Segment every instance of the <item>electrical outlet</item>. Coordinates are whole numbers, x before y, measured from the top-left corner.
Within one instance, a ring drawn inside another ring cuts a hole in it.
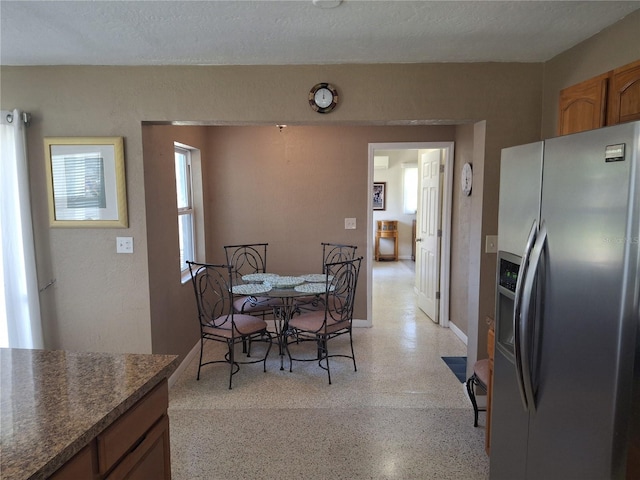
[[[117,250],[116,248],[117,253],[133,253],[133,237],[117,237]]]
[[[345,218],[345,229],[356,229],[356,218]]]

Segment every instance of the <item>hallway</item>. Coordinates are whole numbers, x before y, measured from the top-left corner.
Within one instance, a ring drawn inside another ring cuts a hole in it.
[[[473,412],[463,387],[440,357],[466,355],[466,347],[452,332],[433,323],[416,307],[413,292],[413,264],[408,261],[375,263],[373,274],[373,328],[354,328],[354,345],[358,369],[355,373],[349,359],[334,359],[331,364],[333,385],[328,385],[326,374],[315,362],[295,363],[293,372],[279,370],[279,359],[272,349],[265,374],[260,364],[243,366],[233,381],[233,390],[228,390],[228,367],[217,365],[203,367],[200,381],[196,381],[197,360],[192,362],[170,391],[169,415],[173,480],[295,479],[393,479],[482,480],[488,478],[488,458],[484,451],[484,413],[480,417],[480,427],[473,428]],[[335,348],[348,347],[348,338],[339,338]],[[209,343],[204,355],[221,347]]]

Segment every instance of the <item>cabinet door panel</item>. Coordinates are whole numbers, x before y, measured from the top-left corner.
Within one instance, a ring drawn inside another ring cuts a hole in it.
[[[607,124],[611,125],[638,120],[640,119],[640,60],[614,70],[611,74],[609,84],[608,115]]]
[[[606,114],[607,88],[609,74],[607,73],[567,88],[560,92],[558,127],[558,135],[564,135],[599,128],[605,126]]]
[[[91,442],[52,475],[48,480],[64,480],[93,479],[98,478],[97,473],[96,449],[95,442]]]

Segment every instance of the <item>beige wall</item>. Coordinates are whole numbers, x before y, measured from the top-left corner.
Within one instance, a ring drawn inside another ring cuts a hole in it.
[[[451,246],[451,276],[450,319],[465,335],[468,331],[469,263],[470,254],[469,247],[469,237],[471,225],[471,196],[458,194],[453,196],[452,203],[452,223]],[[454,186],[457,192],[460,184],[462,166],[466,163],[474,163],[473,150],[473,143],[474,125],[464,125],[457,128],[455,140],[454,165]],[[478,190],[474,188],[474,194]]]
[[[199,149],[202,158],[207,159],[210,155],[208,147],[209,143],[208,127],[184,127],[144,125],[142,129],[144,164],[144,189],[145,193],[149,282],[149,295],[152,349],[154,353],[185,353],[197,342],[199,332],[193,288],[190,282],[182,284],[179,269],[179,243],[177,226],[176,187],[175,178],[174,141]],[[203,202],[206,208],[209,203]]]
[[[367,235],[368,163],[368,143],[451,141],[455,127],[446,126],[289,126],[280,133],[275,126],[257,127],[213,127],[212,138],[213,160],[208,166],[208,183],[214,205],[230,204],[230,208],[216,208],[209,211],[207,224],[213,229],[212,236],[218,245],[212,253],[216,254],[223,243],[240,243],[269,240],[269,268],[300,273],[321,267],[320,241],[356,243],[359,255],[367,256]],[[357,230],[344,230],[345,217],[356,217]],[[356,308],[356,318],[367,318],[363,297],[366,292],[362,289],[363,304]]]
[[[183,347],[174,345],[164,330],[170,320],[152,321],[152,313],[161,310],[150,290],[159,280],[150,277],[150,262],[170,260],[154,257],[155,246],[147,245],[147,225],[154,228],[153,236],[176,234],[155,231],[152,199],[158,198],[159,192],[145,193],[146,184],[157,175],[168,186],[168,171],[152,172],[143,160],[142,121],[187,121],[221,125],[282,124],[297,125],[311,124],[332,127],[319,137],[293,143],[289,159],[301,158],[309,153],[308,142],[331,153],[319,156],[339,155],[342,137],[337,137],[342,126],[434,123],[463,124],[486,120],[485,166],[474,181],[482,183],[486,174],[495,182],[501,147],[536,139],[539,133],[542,66],[537,64],[494,64],[356,65],[260,67],[2,67],[2,108],[20,107],[33,115],[33,124],[28,133],[35,228],[38,244],[38,265],[41,285],[50,278],[57,278],[56,287],[46,290],[42,298],[47,347],[67,349],[146,352],[166,350],[184,354]],[[49,229],[46,216],[42,136],[97,136],[101,135],[124,135],[130,225],[129,229]],[[343,234],[344,199],[360,219],[366,214],[367,189],[359,176],[366,173],[365,167],[355,164],[355,157],[366,157],[366,141],[384,142],[389,140],[362,135],[363,142],[350,160],[331,174],[348,176],[350,194],[326,205],[328,211],[335,210],[340,226],[326,232]],[[308,107],[307,94],[312,85],[323,80],[333,82],[341,92],[341,104],[331,115],[319,115]],[[497,215],[497,191],[495,187],[483,200],[476,199],[473,228],[493,221]],[[134,236],[135,254],[115,255],[115,236]],[[307,189],[325,197],[323,188],[311,174],[298,179]],[[218,140],[239,145],[241,133],[229,128]],[[481,264],[480,236],[484,233],[478,230],[469,253]],[[475,322],[486,314],[477,297],[468,321]],[[493,286],[488,284],[484,308],[493,311]],[[292,136],[293,129],[270,140],[274,151],[284,136]],[[366,245],[365,229],[358,229],[357,245]],[[214,142],[211,155],[219,156],[224,143]],[[273,127],[255,131],[260,136],[272,135]],[[224,152],[236,162],[244,161],[238,154]],[[281,252],[287,241],[274,245],[274,252]],[[227,234],[237,233],[234,226],[226,225]],[[321,222],[324,226],[333,219],[324,218]],[[361,292],[368,287],[363,280]],[[302,207],[299,214],[308,215]]]
[[[543,113],[542,138],[549,138],[557,135],[558,100],[560,90],[634,61],[640,59],[640,10],[637,10],[614,25],[604,30],[597,35],[579,44],[545,63],[544,78]]]

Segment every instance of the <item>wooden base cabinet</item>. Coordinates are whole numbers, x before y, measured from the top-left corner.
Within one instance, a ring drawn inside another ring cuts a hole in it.
[[[167,416],[168,400],[168,386],[166,378],[95,438],[74,457],[49,478],[53,480],[76,480],[80,479],[97,480],[171,480],[169,421]]]

